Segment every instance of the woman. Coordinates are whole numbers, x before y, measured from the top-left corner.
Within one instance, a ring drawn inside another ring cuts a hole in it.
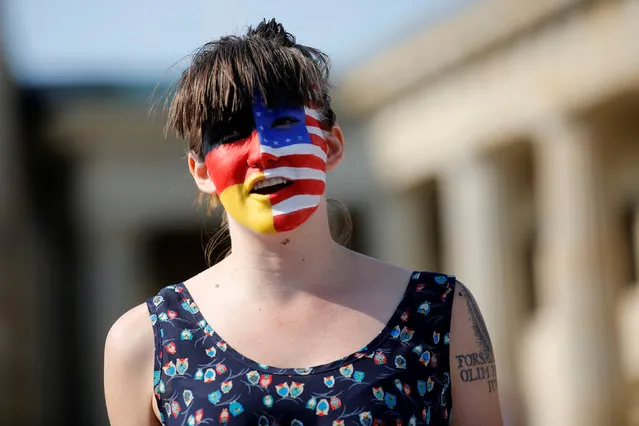
[[[328,91],[328,58],[318,50],[296,44],[294,38],[273,20],[249,29],[244,37],[226,37],[203,46],[181,78],[169,113],[169,126],[189,142],[188,167],[200,191],[220,201],[227,214],[233,251],[226,259],[185,282],[164,288],[159,294],[123,315],[110,329],[105,348],[105,387],[108,412],[112,425],[186,425],[223,423],[269,425],[415,424],[472,426],[501,425],[494,362],[488,333],[471,293],[452,276],[423,272],[413,272],[355,253],[334,242],[330,234],[325,196],[325,175],[339,164],[344,154],[344,139],[330,106]]]

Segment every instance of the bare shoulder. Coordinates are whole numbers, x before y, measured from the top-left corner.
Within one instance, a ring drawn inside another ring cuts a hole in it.
[[[148,360],[152,358],[154,350],[154,340],[153,329],[149,317],[149,313],[145,304],[143,303],[131,309],[124,314],[113,324],[108,333],[105,345],[105,357],[110,357],[129,364],[139,364],[148,363]]]
[[[478,303],[470,290],[457,280],[455,287],[455,295],[453,300],[450,339],[450,361],[451,387],[453,402],[453,426],[480,426],[484,425],[497,426],[502,425],[498,393],[498,386],[495,361],[491,339]]]
[[[113,324],[106,338],[104,361],[104,381],[106,402],[110,423],[115,426],[136,425],[158,425],[154,410],[152,385],[153,375],[154,349],[154,337],[153,330],[146,304],[141,304],[130,310],[123,315]]]

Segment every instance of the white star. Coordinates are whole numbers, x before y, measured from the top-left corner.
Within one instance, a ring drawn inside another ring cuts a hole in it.
[[[256,116],[259,117],[263,114],[262,113],[258,111],[257,113],[256,111]]]
[[[264,142],[268,142],[268,139],[264,138],[263,142],[264,140]]]
[[[302,140],[303,138],[304,137],[300,135],[299,137],[298,135],[298,140]]]
[[[286,138],[285,140],[286,142],[290,142],[292,140],[290,138]]]
[[[264,126],[260,126],[259,128],[260,130],[264,130]]]
[[[274,141],[273,144],[277,146],[278,144],[279,146],[279,142],[278,141]]]

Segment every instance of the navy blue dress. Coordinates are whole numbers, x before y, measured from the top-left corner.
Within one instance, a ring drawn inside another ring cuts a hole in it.
[[[350,425],[448,425],[452,407],[450,385],[449,362],[450,323],[455,277],[425,272],[414,272],[403,298],[389,322],[378,336],[360,351],[331,363],[310,368],[282,369],[259,364],[238,353],[223,340],[203,317],[186,287],[181,284],[166,287],[147,301],[155,336],[154,392],[164,425],[224,424],[273,426]]]

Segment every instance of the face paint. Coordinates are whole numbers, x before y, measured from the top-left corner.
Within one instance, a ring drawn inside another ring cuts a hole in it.
[[[230,142],[218,143],[206,154],[205,161],[210,176],[217,189],[222,204],[230,215],[242,225],[261,233],[272,233],[288,231],[296,228],[306,221],[317,209],[325,189],[327,147],[321,126],[319,111],[303,107],[270,109],[257,100],[252,109],[254,130],[246,137],[246,117],[238,120],[243,123],[243,129],[230,130],[232,135],[243,135]]]

